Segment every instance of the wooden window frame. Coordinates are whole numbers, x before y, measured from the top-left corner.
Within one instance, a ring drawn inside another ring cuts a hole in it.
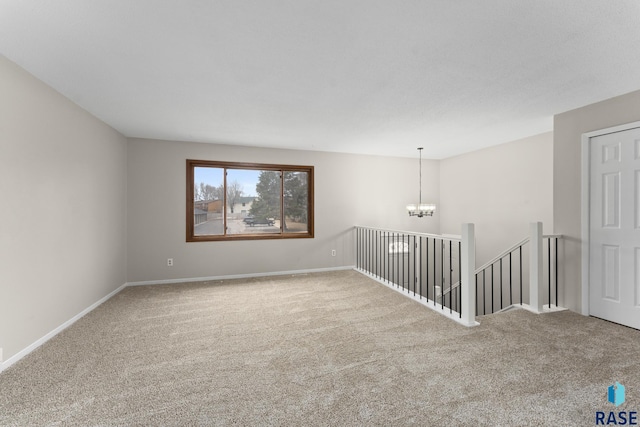
[[[201,160],[186,159],[186,242],[195,242],[225,241],[248,240],[291,239],[314,238],[314,166],[271,164]],[[226,234],[227,224],[227,201],[225,196],[223,207],[223,228],[225,235],[194,235],[194,171],[196,167],[208,167],[225,169],[223,180],[226,194],[226,169],[265,170],[284,172],[308,172],[308,206],[307,233],[285,233],[282,227],[285,211],[284,206],[284,179],[281,180],[280,193],[281,197],[280,222],[280,233],[232,234]]]

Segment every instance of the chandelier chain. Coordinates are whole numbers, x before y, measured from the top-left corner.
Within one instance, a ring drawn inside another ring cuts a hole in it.
[[[419,149],[418,147],[419,153],[419,180],[420,178],[419,187],[419,192],[420,190],[419,199],[419,205],[423,204],[422,203],[421,199],[422,189],[422,152],[423,148],[421,146]]]

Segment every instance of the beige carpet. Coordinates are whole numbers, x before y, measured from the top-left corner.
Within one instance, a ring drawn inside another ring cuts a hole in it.
[[[127,288],[0,375],[0,426],[54,425],[289,425],[293,426],[320,425],[409,425],[436,426],[595,425],[595,411],[640,410],[640,331],[567,312],[537,316],[521,310],[481,318],[480,327],[464,328],[354,271],[217,282]],[[606,388],[616,380],[627,386],[627,402],[617,409],[606,401]]]

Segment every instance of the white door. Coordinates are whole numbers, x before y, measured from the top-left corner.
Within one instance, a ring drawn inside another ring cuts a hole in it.
[[[590,139],[590,242],[589,311],[591,315],[635,328],[640,329],[640,128],[595,137]]]

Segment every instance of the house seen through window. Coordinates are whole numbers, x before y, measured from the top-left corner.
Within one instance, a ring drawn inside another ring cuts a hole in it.
[[[187,160],[187,241],[197,241],[313,237],[313,166],[278,165]]]

